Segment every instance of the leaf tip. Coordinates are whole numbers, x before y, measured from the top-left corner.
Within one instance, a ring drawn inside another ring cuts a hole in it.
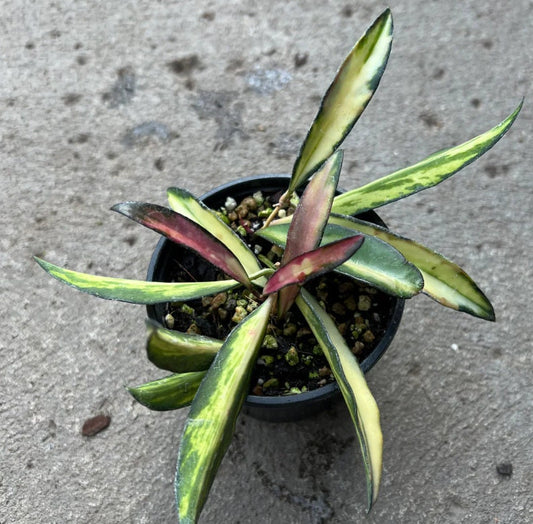
[[[372,498],[372,495],[370,495],[370,499],[367,501],[366,514],[368,515],[370,514],[372,509],[375,502],[375,499]]]
[[[393,18],[391,9],[388,6],[378,17],[373,25],[374,26],[381,25],[385,26],[389,25],[390,26],[387,31],[392,39],[393,29]]]
[[[523,96],[518,105],[508,118],[509,122],[508,128],[509,127],[514,123],[514,122],[518,116],[522,109],[525,99]]]
[[[386,7],[380,15],[379,14],[378,20],[391,19],[392,22],[392,12],[390,8],[391,7]]]
[[[488,299],[487,300],[485,306],[484,315],[479,318],[492,322],[496,322],[496,318],[495,311],[492,305]]]
[[[50,272],[53,266],[52,264],[39,257],[35,255],[31,257],[33,258],[33,260],[45,271],[50,274]]]
[[[190,194],[186,191],[184,189],[172,186],[172,187],[167,188],[166,193],[167,191],[167,195],[188,195]]]
[[[344,152],[342,149],[338,149],[333,153],[329,159],[330,162],[332,167],[331,171],[340,173],[342,166],[344,158]],[[328,162],[328,158],[324,163]]]
[[[135,219],[134,214],[135,216],[135,211],[140,206],[135,202],[124,202],[122,203],[118,203],[112,206],[109,210],[116,212],[125,216],[129,218]]]
[[[142,398],[142,396],[140,393],[140,388],[138,387],[133,387],[125,385],[123,386],[125,390],[138,402],[142,405],[148,408]]]

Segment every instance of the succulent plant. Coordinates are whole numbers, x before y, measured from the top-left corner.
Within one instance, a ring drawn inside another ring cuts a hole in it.
[[[224,341],[196,334],[180,333],[149,322],[148,356],[153,363],[175,374],[128,390],[140,403],[159,411],[191,405],[180,444],[175,488],[180,522],[197,522],[217,470],[234,432],[235,421],[249,389],[250,375],[269,324],[296,306],[302,313],[328,361],[350,413],[358,437],[365,468],[369,509],[377,498],[382,468],[382,437],[377,406],[355,357],[320,301],[303,286],[311,278],[332,270],[404,299],[423,292],[445,306],[488,320],[495,320],[493,306],[469,276],[453,262],[419,244],[379,226],[359,219],[355,215],[384,205],[440,183],[483,154],[503,136],[518,115],[521,103],[505,120],[488,131],[460,145],[435,153],[416,164],[335,197],[343,156],[339,146],[355,124],[377,88],[389,56],[392,38],[392,18],[389,9],[381,14],[349,53],[324,97],[319,110],[296,159],[288,187],[256,235],[284,249],[281,260],[276,267],[265,257],[257,256],[221,218],[184,189],[168,189],[170,209],[151,204],[129,202],[116,205],[112,209],[182,245],[217,267],[223,279],[204,282],[149,282],[95,276],[64,269],[36,257],[37,263],[52,276],[82,291],[104,298],[142,304],[182,302],[237,289],[253,297],[254,307],[243,310],[240,320]],[[288,206],[305,185],[293,214],[278,218],[278,212]]]

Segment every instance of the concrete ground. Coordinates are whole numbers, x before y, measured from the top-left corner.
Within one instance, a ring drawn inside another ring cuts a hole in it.
[[[387,4],[381,1],[200,1],[16,2],[3,0],[0,39],[0,208],[1,377],[0,523],[175,523],[172,483],[177,447],[186,412],[153,413],[135,404],[123,388],[161,376],[144,358],[144,308],[102,301],[74,291],[47,277],[30,258],[34,253],[76,270],[143,279],[157,236],[107,210],[125,199],[165,203],[165,188],[177,184],[199,194],[220,183],[256,173],[288,172],[322,95],[350,46]],[[487,155],[445,184],[379,211],[395,230],[433,247],[464,267],[492,299],[498,320],[492,324],[444,309],[424,296],[408,302],[401,328],[391,348],[367,378],[381,408],[385,441],[383,482],[379,499],[371,514],[365,517],[365,486],[353,429],[342,404],[315,418],[291,424],[266,424],[242,415],[200,522],[257,523],[524,523],[533,521],[533,422],[531,318],[532,155],[532,1],[509,2],[390,0],[395,22],[395,39],[388,69],[377,94],[346,143],[342,187],[349,188],[420,160],[433,151],[467,140],[497,124],[526,96],[524,110],[508,135]],[[81,436],[83,421],[99,413],[111,416],[111,426],[92,438]]]

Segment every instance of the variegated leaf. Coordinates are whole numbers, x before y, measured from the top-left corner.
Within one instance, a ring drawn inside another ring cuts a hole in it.
[[[146,322],[148,333],[146,348],[148,359],[159,368],[179,373],[207,370],[222,345],[223,341],[204,336],[187,334],[164,328],[149,318]]]
[[[340,145],[362,113],[377,88],[387,62],[391,47],[393,26],[391,12],[387,8],[376,20],[361,39],[357,42],[338,71],[334,80],[328,89],[322,101],[321,106],[304,142],[294,166],[288,192],[292,192],[305,182],[309,177]]]
[[[327,359],[341,391],[353,421],[361,449],[367,482],[368,506],[369,510],[377,498],[382,470],[382,451],[383,441],[379,418],[379,410],[366,382],[357,360],[348,347],[331,318],[310,293],[303,289],[295,301],[309,324]]]
[[[251,374],[268,322],[273,300],[270,296],[266,301],[240,323],[227,338],[202,382],[191,406],[182,437],[179,452],[175,486],[180,524],[191,524],[196,522],[206,499],[218,467],[225,453],[233,435],[237,416],[248,391]]]
[[[207,230],[188,218],[170,209],[153,204],[133,202],[128,202],[115,205],[111,209],[165,236],[171,240],[192,250],[231,277],[247,286],[251,285],[246,272],[239,260],[225,245]]]
[[[164,378],[149,382],[139,386],[127,388],[130,394],[140,403],[151,410],[160,411],[172,410],[181,408],[190,405],[207,371],[198,371],[172,375]]]
[[[340,149],[328,159],[312,178],[302,195],[293,215],[288,232],[286,247],[282,258],[281,265],[286,264],[294,258],[318,247],[327,221],[337,186],[342,166],[343,153]]]
[[[273,293],[287,286],[295,284],[302,285],[308,280],[319,276],[332,270],[354,254],[357,249],[362,245],[364,237],[361,235],[356,235],[342,240],[336,241],[294,258],[284,266],[280,267],[268,281],[263,290],[264,294],[268,294]]]
[[[418,293],[422,290],[424,283],[421,273],[413,264],[409,263],[399,251],[385,242],[370,235],[366,235],[364,243],[354,256],[334,270],[369,284],[387,293],[403,298],[408,298]],[[290,216],[273,222],[268,228],[258,231],[256,234],[269,241],[282,247],[285,245]],[[321,244],[329,243],[349,236],[346,230],[328,223]]]
[[[207,295],[216,294],[236,287],[240,284],[234,280],[182,283],[169,283],[151,282],[118,278],[97,276],[65,269],[45,261],[35,256],[35,261],[48,273],[53,277],[81,291],[106,299],[139,304],[154,304],[168,302],[192,300]]]
[[[336,151],[323,165],[320,170],[316,172],[307,186],[292,217],[291,223],[288,231],[286,247],[281,262],[282,267],[295,258],[314,249],[319,245],[328,217],[337,186],[342,165],[343,155],[342,151]],[[278,301],[278,314],[282,318],[292,305],[299,290],[298,286],[288,286],[280,290]]]
[[[518,115],[522,106],[522,102],[505,120],[490,130],[462,144],[433,154],[418,163],[395,172],[363,186],[337,196],[334,201],[332,212],[347,215],[353,215],[382,206],[420,191],[434,186],[445,180],[478,158],[493,146],[508,130]]]
[[[176,188],[168,188],[167,194],[170,207],[175,211],[195,222],[208,231],[222,242],[239,260],[245,269],[248,275],[254,274],[262,269],[257,259],[253,253],[233,230],[218,218],[215,213],[184,189]],[[262,285],[267,281],[263,278],[257,281],[258,285]]]
[[[463,269],[443,256],[416,242],[392,233],[386,229],[371,223],[348,217],[332,215],[329,224],[340,227],[345,228],[345,234],[352,234],[359,232],[379,238],[396,248],[405,258],[419,269],[423,277],[424,283],[423,292],[443,305],[487,320],[495,320],[493,307],[485,295]]]

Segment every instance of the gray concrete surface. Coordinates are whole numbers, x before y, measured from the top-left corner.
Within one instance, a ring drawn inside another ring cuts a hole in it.
[[[160,376],[144,357],[144,308],[101,301],[70,289],[47,277],[30,259],[34,253],[77,270],[142,279],[157,236],[108,211],[112,204],[129,199],[165,203],[165,187],[177,184],[199,194],[217,184],[254,173],[289,171],[298,146],[343,55],[387,4],[380,1],[327,2],[301,1],[59,2],[1,1],[0,63],[1,347],[0,412],[0,523],[168,523],[176,521],[172,485],[176,451],[186,411],[155,414],[135,405],[123,387]],[[381,214],[397,231],[429,245],[464,266],[493,301],[499,320],[493,325],[443,309],[423,296],[410,301],[394,344],[368,378],[380,406],[385,437],[384,475],[380,498],[372,513],[365,517],[362,469],[350,422],[342,405],[311,420],[274,426],[243,417],[202,516],[201,522],[258,523],[474,523],[523,524],[533,521],[533,459],[531,307],[532,123],[532,2],[389,1],[396,22],[393,52],[380,89],[346,144],[342,186],[351,187],[417,161],[433,151],[459,143],[497,124],[526,96],[524,110],[508,136],[481,160],[438,188],[384,208]],[[79,434],[84,420],[102,411],[113,418],[109,428],[91,439]],[[512,476],[504,477],[496,471],[500,463],[512,463]]]

